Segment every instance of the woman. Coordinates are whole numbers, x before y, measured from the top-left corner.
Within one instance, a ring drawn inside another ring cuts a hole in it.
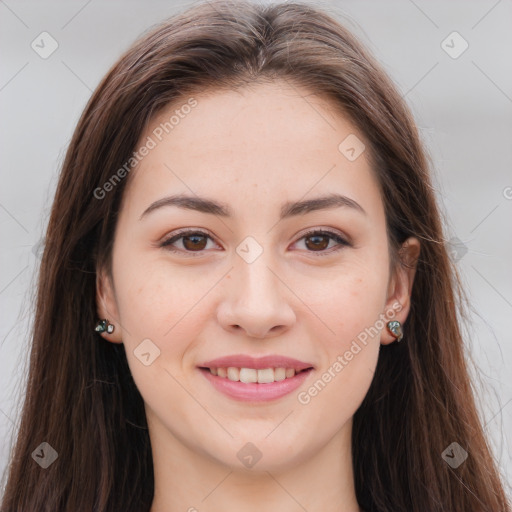
[[[464,349],[456,314],[459,297],[457,274],[449,261],[426,159],[412,116],[387,75],[354,37],[327,14],[301,4],[258,6],[247,3],[207,2],[169,20],[143,36],[112,68],[88,102],[68,149],[51,214],[42,261],[27,396],[1,511],[40,511],[309,510],[436,512],[501,511],[510,510],[477,414],[464,359]]]

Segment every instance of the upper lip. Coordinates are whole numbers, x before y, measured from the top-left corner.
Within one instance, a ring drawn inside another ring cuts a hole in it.
[[[298,371],[314,367],[311,363],[300,361],[296,359],[280,355],[270,355],[256,358],[248,355],[236,354],[237,355],[226,356],[207,361],[199,365],[199,367],[210,368],[225,368],[230,367],[259,369],[274,368],[292,368]]]

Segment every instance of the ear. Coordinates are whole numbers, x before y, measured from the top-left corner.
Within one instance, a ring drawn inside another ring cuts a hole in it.
[[[106,340],[115,343],[122,343],[121,330],[117,305],[114,289],[111,277],[103,270],[97,271],[96,284],[96,301],[98,317],[100,319],[108,319],[109,323],[114,324],[114,332],[110,334],[106,332],[98,333]]]
[[[399,251],[399,261],[392,273],[389,281],[385,312],[396,312],[391,319],[388,313],[386,322],[392,320],[397,320],[404,324],[410,310],[410,301],[416,268],[421,246],[419,240],[414,237],[409,237],[402,245]],[[386,345],[396,341],[396,337],[385,327],[381,334],[381,344]]]

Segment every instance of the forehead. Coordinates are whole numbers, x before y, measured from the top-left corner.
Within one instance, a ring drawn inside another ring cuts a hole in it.
[[[355,127],[344,117],[337,112],[334,104],[304,88],[282,80],[267,83],[256,83],[242,88],[232,89],[216,89],[192,95],[197,105],[190,109],[185,108],[191,96],[185,96],[168,107],[155,118],[148,131],[169,128],[165,123],[172,119],[172,129],[162,135],[172,145],[173,141],[184,150],[198,155],[215,152],[228,152],[232,154],[257,151],[264,156],[269,155],[274,158],[282,156],[278,150],[285,148],[299,154],[323,151],[330,145],[337,149],[340,137],[344,134],[355,133]]]
[[[338,192],[359,196],[377,192],[376,183],[366,154],[364,137],[354,126],[332,103],[304,88],[280,80],[270,83],[261,83],[233,90],[212,90],[185,96],[169,105],[154,118],[140,138],[138,148],[151,139],[153,147],[132,172],[129,194],[143,195],[157,199],[166,192],[183,192],[216,197],[227,202],[237,201],[232,192],[237,188],[237,195],[261,194],[261,198],[272,202],[279,196],[280,203],[286,199],[295,200],[311,192]],[[346,140],[362,154],[355,159],[346,157]]]

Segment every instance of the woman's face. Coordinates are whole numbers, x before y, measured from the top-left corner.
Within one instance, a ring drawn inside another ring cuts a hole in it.
[[[364,149],[364,137],[326,103],[306,90],[279,81],[238,90],[199,94],[176,103],[157,116],[138,142],[138,166],[131,171],[117,226],[113,250],[113,288],[103,274],[98,281],[98,313],[116,325],[115,333],[103,337],[115,342],[123,341],[132,375],[145,403],[153,446],[166,447],[173,453],[195,453],[229,466],[257,468],[263,470],[292,467],[339,441],[339,446],[348,446],[352,417],[369,389],[377,362],[380,344],[394,341],[384,326],[389,319],[406,320],[413,272],[402,270],[391,276],[383,201]],[[232,360],[210,363],[214,359],[234,356]],[[310,368],[292,377],[292,369]],[[165,198],[182,197],[179,204]],[[409,247],[418,248],[414,238]]]

